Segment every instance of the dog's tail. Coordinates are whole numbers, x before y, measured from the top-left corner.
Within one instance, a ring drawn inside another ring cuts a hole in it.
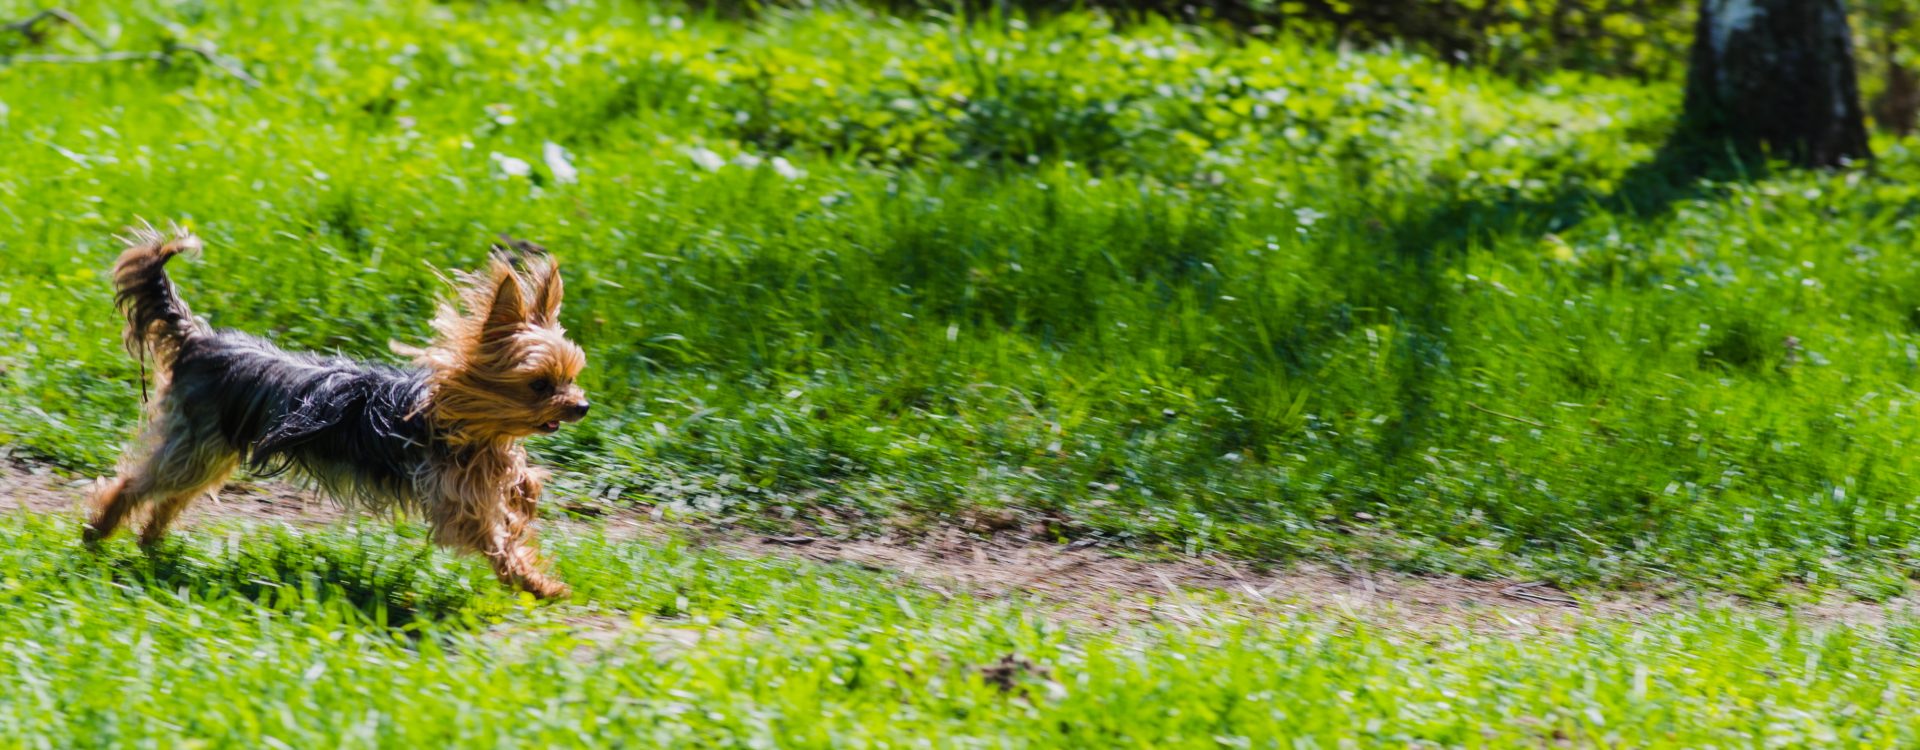
[[[164,265],[172,256],[200,249],[201,241],[187,229],[176,227],[165,233],[144,223],[128,230],[127,247],[113,265],[116,305],[128,321],[122,341],[129,354],[142,362],[152,361],[162,372],[170,368],[182,342],[204,331],[165,273]]]

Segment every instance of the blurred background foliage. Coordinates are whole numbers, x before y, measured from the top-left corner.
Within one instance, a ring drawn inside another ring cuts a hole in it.
[[[1676,77],[1684,70],[1697,16],[1698,0],[1094,0],[968,0],[963,12],[979,15],[1033,14],[1043,16],[1096,7],[1120,19],[1165,18],[1187,23],[1217,26],[1232,33],[1256,36],[1285,35],[1349,47],[1401,46],[1458,64],[1476,65],[1526,80],[1557,69],[1652,80]],[[1913,131],[1920,108],[1920,84],[1914,72],[1920,64],[1920,0],[1851,0],[1850,7],[1863,87],[1876,126],[1902,135]],[[880,6],[902,15],[950,11],[956,6],[917,0],[874,0]],[[694,0],[695,5],[730,14],[751,14],[763,6],[752,0]],[[803,0],[792,5],[810,6],[816,3]]]

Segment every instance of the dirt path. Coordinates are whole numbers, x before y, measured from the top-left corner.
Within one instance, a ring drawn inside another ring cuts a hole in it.
[[[1671,599],[1651,595],[1607,592],[1570,594],[1537,582],[1473,580],[1452,576],[1419,576],[1296,565],[1277,572],[1255,574],[1244,565],[1220,558],[1141,561],[1096,548],[976,535],[951,528],[925,538],[852,540],[761,536],[734,529],[664,523],[637,512],[593,521],[612,540],[659,538],[675,534],[724,553],[745,557],[790,556],[828,564],[849,564],[889,572],[942,595],[988,598],[1031,597],[1058,608],[1063,615],[1092,624],[1147,621],[1195,622],[1302,612],[1362,619],[1372,625],[1424,633],[1453,628],[1518,636],[1565,629],[1591,618],[1633,618],[1703,606],[1733,606],[1757,612],[1779,613],[1779,608],[1708,595]],[[223,492],[219,502],[197,502],[182,520],[188,526],[216,518],[319,526],[344,519],[343,511],[308,491],[282,483],[236,483]],[[78,521],[91,482],[40,464],[0,458],[0,512],[68,513]],[[1879,604],[1831,599],[1797,609],[1800,618],[1836,624],[1880,624],[1892,613],[1915,608],[1912,599]],[[562,533],[579,533],[593,528],[582,521],[556,523]]]

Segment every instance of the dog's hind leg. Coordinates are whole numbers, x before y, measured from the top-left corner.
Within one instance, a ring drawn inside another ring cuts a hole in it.
[[[83,529],[83,540],[89,544],[95,543],[113,534],[129,513],[138,504],[138,497],[128,492],[128,479],[124,474],[109,480],[104,479],[98,484],[91,500],[93,508],[89,521]]]
[[[82,537],[90,545],[111,536],[140,506],[157,501],[161,503],[143,536],[142,543],[151,543],[164,533],[166,525],[197,496],[218,488],[237,465],[238,453],[227,447],[212,426],[164,410],[148,425],[139,454],[127,460],[118,476],[102,485],[94,498],[94,510]]]
[[[217,493],[237,465],[238,456],[230,454],[218,465],[211,467],[208,480],[202,485],[170,495],[156,504],[141,532],[140,543],[142,547],[150,547],[158,543],[165,535],[168,527],[191,502],[203,496],[211,497]]]

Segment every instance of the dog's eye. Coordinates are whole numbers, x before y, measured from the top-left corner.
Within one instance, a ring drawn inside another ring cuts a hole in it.
[[[535,380],[531,384],[531,388],[536,394],[545,395],[550,394],[553,390],[553,384],[551,380],[544,378]]]

